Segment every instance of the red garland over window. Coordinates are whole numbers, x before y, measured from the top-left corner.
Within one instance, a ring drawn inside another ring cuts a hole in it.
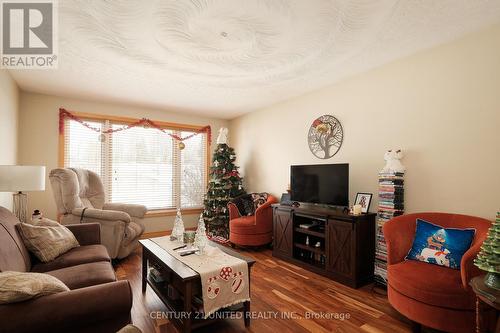
[[[116,129],[108,129],[101,132],[101,130],[97,128],[93,127],[82,119],[68,111],[63,108],[59,108],[59,133],[62,134],[64,133],[64,118],[66,117],[78,122],[89,129],[99,133],[106,134],[117,132],[139,126],[147,127],[151,127],[157,129],[173,138],[178,141],[183,141],[191,138],[200,133],[207,133],[208,141],[209,145],[211,142],[211,129],[210,125],[205,126],[200,129],[196,130],[188,130],[194,132],[194,133],[182,138],[177,135],[171,134],[166,132],[163,128],[147,118],[143,118],[135,122]]]

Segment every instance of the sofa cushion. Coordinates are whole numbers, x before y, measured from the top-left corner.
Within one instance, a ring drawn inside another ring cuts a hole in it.
[[[267,202],[269,194],[264,192],[262,193],[256,193],[244,194],[232,199],[230,203],[234,204],[238,211],[241,216],[248,216],[255,215],[256,210],[261,206]]]
[[[25,245],[41,262],[48,262],[54,259],[73,248],[79,246],[78,242],[69,229],[55,222],[51,221],[50,223],[33,225],[24,223],[21,223],[17,225]]]
[[[472,310],[475,306],[475,298],[472,291],[463,289],[460,271],[448,268],[416,261],[404,261],[397,264],[388,266],[388,282],[391,287],[398,292],[408,297],[427,304],[442,307],[453,309],[461,309]]]
[[[0,206],[0,242],[1,246],[0,257],[0,271],[14,271],[25,272],[31,270],[31,262],[29,253],[19,233],[15,226],[20,223],[16,216],[7,209]]]
[[[67,252],[61,255],[54,260],[47,263],[40,262],[33,265],[32,270],[34,272],[45,272],[49,271],[77,265],[95,262],[104,261],[110,262],[110,258],[108,254],[107,249],[102,245],[88,245],[74,248]]]
[[[441,226],[433,224],[424,220],[417,218],[415,235],[412,247],[405,259],[415,260],[452,268],[458,270],[463,256],[470,247],[474,238],[475,233],[475,229],[471,228],[464,229],[450,228],[445,228]]]
[[[272,224],[267,224],[263,223],[259,224],[256,224],[255,215],[253,216],[244,216],[230,220],[230,232],[240,234],[260,234],[265,233],[272,232]]]
[[[90,263],[49,271],[47,273],[59,279],[71,289],[77,289],[100,284],[116,281],[116,277],[110,262],[102,261],[100,262]]]
[[[8,271],[0,273],[0,304],[10,304],[24,301],[41,296],[50,295],[65,291],[69,291],[69,288],[62,282],[56,278],[47,274],[19,272]]]

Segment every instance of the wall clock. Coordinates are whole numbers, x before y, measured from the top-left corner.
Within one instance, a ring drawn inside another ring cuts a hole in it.
[[[333,157],[339,150],[343,141],[343,129],[341,124],[338,119],[330,115],[324,115],[314,120],[309,130],[308,137],[308,142],[310,150],[317,158],[326,159]]]

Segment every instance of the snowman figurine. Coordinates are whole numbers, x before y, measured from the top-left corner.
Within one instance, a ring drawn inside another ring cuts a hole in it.
[[[384,155],[384,160],[386,161],[386,165],[384,167],[381,171],[383,173],[403,173],[405,172],[405,168],[402,164],[400,160],[403,158],[403,154],[401,149],[397,149],[399,150],[388,150]]]

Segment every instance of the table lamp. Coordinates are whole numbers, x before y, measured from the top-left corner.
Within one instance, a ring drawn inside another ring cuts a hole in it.
[[[22,192],[37,191],[45,191],[45,166],[28,166],[6,165],[0,165],[0,192],[17,192],[13,194],[13,212],[18,218],[23,223],[27,222],[27,194]]]

